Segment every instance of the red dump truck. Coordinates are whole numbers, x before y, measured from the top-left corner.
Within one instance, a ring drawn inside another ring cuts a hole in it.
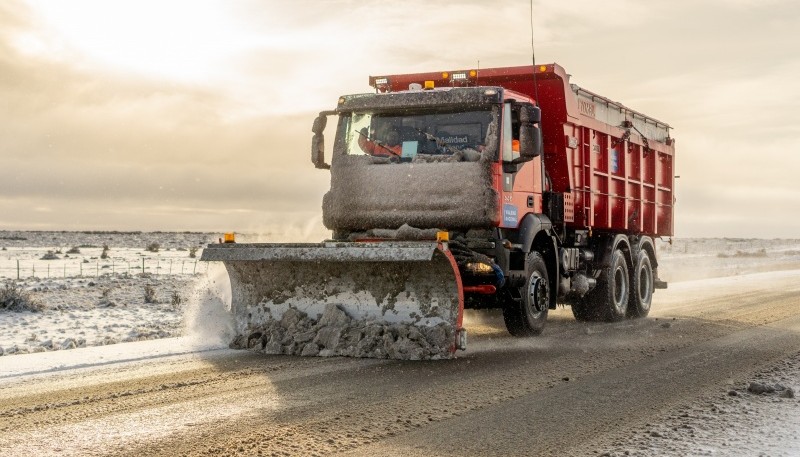
[[[375,93],[342,96],[334,110],[322,112],[313,124],[312,160],[317,168],[330,170],[331,186],[323,201],[323,221],[333,238],[319,244],[215,244],[204,250],[202,260],[224,262],[231,280],[238,335],[233,345],[272,353],[420,359],[447,358],[467,345],[462,319],[464,308],[501,308],[508,332],[517,336],[535,336],[543,330],[548,311],[560,303],[570,305],[576,320],[614,321],[648,315],[654,290],[667,285],[658,279],[655,238],[673,235],[674,142],[665,123],[574,85],[559,64],[375,76],[368,79]],[[328,165],[323,137],[328,117],[338,117]]]

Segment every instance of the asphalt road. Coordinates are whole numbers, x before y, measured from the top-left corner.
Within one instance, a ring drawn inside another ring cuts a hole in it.
[[[641,424],[657,421],[675,406],[700,399],[712,392],[725,392],[731,382],[800,353],[800,270],[673,284],[669,290],[658,291],[650,318],[611,324],[585,324],[574,321],[568,308],[554,311],[542,337],[518,340],[507,335],[497,314],[471,314],[466,324],[470,332],[469,350],[450,361],[412,362],[331,358],[304,358],[260,355],[243,351],[223,350],[95,366],[0,380],[0,455],[214,455],[455,455],[595,455],[633,432]]]

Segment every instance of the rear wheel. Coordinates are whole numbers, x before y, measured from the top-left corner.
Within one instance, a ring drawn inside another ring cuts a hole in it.
[[[613,253],[609,267],[604,267],[597,281],[597,286],[583,297],[572,304],[573,314],[578,321],[618,321],[624,319],[628,311],[630,277],[624,252],[617,248]]]
[[[532,336],[539,335],[543,330],[548,312],[550,300],[550,289],[546,265],[540,253],[531,251],[526,258],[526,280],[524,285],[518,289],[519,298],[509,298],[506,302],[502,312],[508,332],[515,336]]]
[[[648,255],[645,251],[640,251],[634,266],[632,278],[632,283],[628,313],[630,317],[635,318],[647,317],[650,310],[654,288],[654,277],[650,259]]]

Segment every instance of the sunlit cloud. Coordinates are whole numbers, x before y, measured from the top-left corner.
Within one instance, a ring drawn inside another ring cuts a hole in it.
[[[310,126],[316,112],[332,108],[340,94],[367,92],[367,75],[530,64],[530,2],[522,1],[429,3],[418,0],[400,3],[380,1],[211,1],[184,2],[75,0],[11,0],[0,5],[0,213],[0,228],[201,230],[269,230],[287,235],[320,234],[320,204],[330,177],[309,164]],[[710,0],[690,2],[616,0],[602,3],[585,0],[568,2],[532,2],[537,62],[559,62],[573,75],[572,81],[672,125],[677,139],[677,228],[679,236],[794,236],[800,228],[793,204],[800,188],[793,171],[800,168],[800,117],[792,101],[800,98],[800,57],[795,48],[800,39],[800,6],[788,1]],[[760,218],[747,215],[746,208],[759,207]]]
[[[21,35],[15,42],[21,51],[48,57],[60,54],[62,59],[79,59],[77,63],[83,66],[106,65],[109,69],[127,73],[138,73],[143,76],[172,78],[184,81],[199,83],[216,76],[230,54],[247,49],[258,39],[256,35],[243,33],[221,1],[164,2],[155,0],[141,0],[133,2],[109,2],[101,0],[77,0],[66,2],[55,0],[34,0],[29,3],[37,14],[39,27]]]

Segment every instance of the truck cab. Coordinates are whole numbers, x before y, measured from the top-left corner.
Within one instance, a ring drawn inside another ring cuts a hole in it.
[[[332,169],[332,185],[323,205],[325,224],[335,230],[394,229],[404,224],[426,228],[459,229],[502,227],[517,227],[526,213],[541,211],[543,175],[540,111],[526,96],[498,87],[440,88],[420,89],[412,87],[409,91],[342,96],[334,113],[339,116],[331,165],[326,164],[318,150],[319,134],[315,138],[314,162],[317,167]],[[382,193],[381,199],[370,198],[369,193]],[[346,206],[346,214],[339,210]]]

